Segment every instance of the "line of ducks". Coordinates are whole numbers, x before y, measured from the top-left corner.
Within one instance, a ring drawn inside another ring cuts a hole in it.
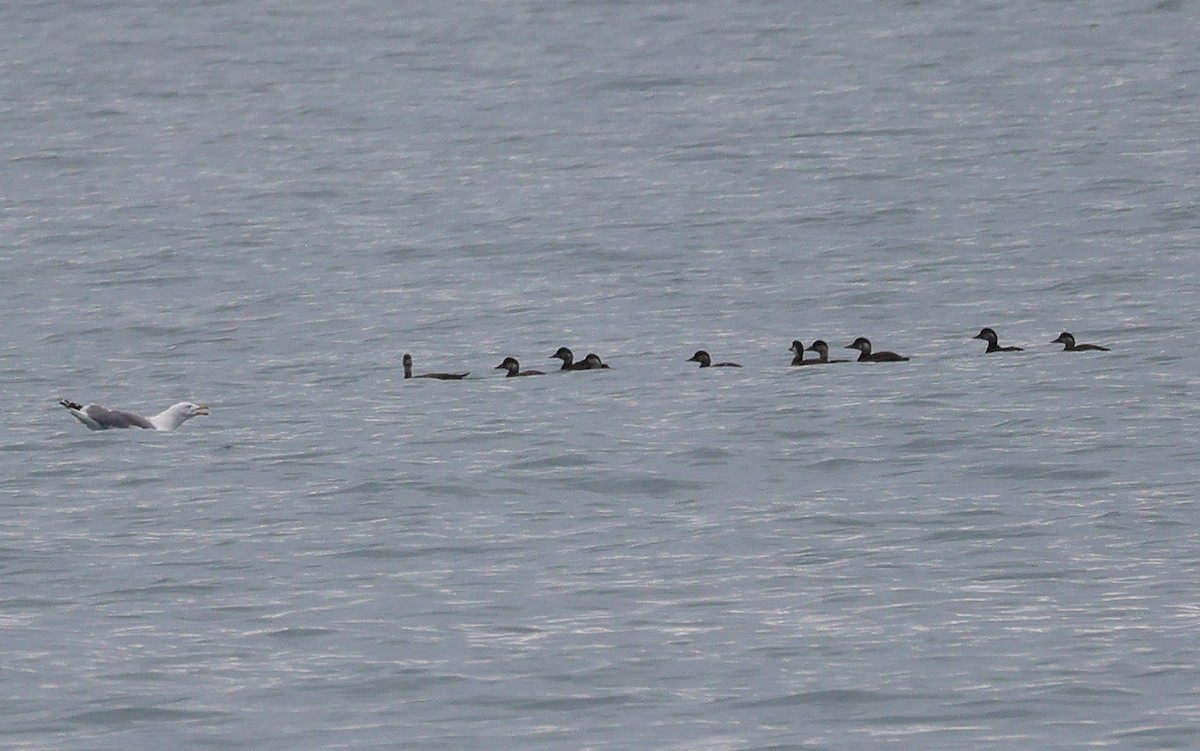
[[[791,366],[799,366],[842,363],[850,361],[842,359],[829,359],[829,345],[824,340],[816,340],[806,349],[799,340],[794,340],[789,350],[794,355]],[[856,362],[907,362],[910,358],[891,351],[873,351],[870,339],[859,337],[844,348],[859,351]],[[561,371],[593,370],[610,368],[594,353],[589,353],[583,360],[576,362],[572,351],[566,347],[560,347],[550,358],[562,360]],[[406,353],[403,357],[404,377],[446,380],[462,380],[469,372],[456,373],[436,372],[413,374],[413,361],[411,355]],[[985,327],[972,338],[987,341],[986,353],[1024,351],[1021,347],[999,345],[997,334],[993,328]],[[1073,335],[1064,331],[1050,343],[1064,344],[1064,351],[1110,351],[1109,348],[1094,344],[1077,344]],[[509,355],[495,369],[507,371],[505,377],[544,375],[544,370],[522,370],[519,361]],[[697,362],[701,368],[714,367],[743,367],[737,362],[713,362],[709,352],[699,349],[686,362]],[[804,352],[816,352],[816,358],[804,359]]]

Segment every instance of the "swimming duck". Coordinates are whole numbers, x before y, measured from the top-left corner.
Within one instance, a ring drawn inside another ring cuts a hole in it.
[[[803,356],[805,349],[799,340],[793,340],[789,351],[795,354],[790,364],[796,366],[814,364],[818,364],[820,360],[805,360]]]
[[[849,349],[856,349],[860,351],[860,355],[856,360],[860,362],[894,362],[907,361],[910,359],[894,352],[886,351],[872,353],[872,346],[870,341],[864,337],[859,337],[851,344],[845,347]]]
[[[459,380],[465,378],[470,372],[458,373],[429,373],[413,375],[412,370],[412,359],[411,354],[405,353],[402,360],[405,378],[420,378],[446,380]]]
[[[739,363],[729,362],[712,363],[709,353],[703,350],[695,351],[693,356],[686,361],[697,362],[701,368],[712,367],[742,367]]]
[[[511,357],[506,357],[502,363],[494,369],[504,369],[508,371],[505,377],[544,375],[543,371],[533,370],[520,371],[519,361],[515,358]]]
[[[815,340],[807,351],[815,351],[818,355],[818,360],[805,361],[817,364],[844,363],[849,361],[842,359],[829,359],[828,353],[829,349],[827,343],[822,340]]]
[[[585,361],[574,362],[574,357],[572,352],[569,348],[562,346],[551,356],[551,360],[556,358],[564,361],[560,370],[585,370],[590,368]]]
[[[986,353],[1001,352],[1016,352],[1023,351],[1021,347],[1011,346],[1002,347],[998,345],[998,337],[995,331],[988,327],[984,327],[974,338],[988,341]]]
[[[1064,351],[1110,351],[1109,348],[1094,344],[1076,344],[1075,339],[1070,333],[1064,331],[1054,340],[1050,343],[1060,343],[1064,344]]]
[[[596,353],[589,353],[579,365],[587,366],[580,369],[610,369],[609,365],[602,362],[601,358]]]

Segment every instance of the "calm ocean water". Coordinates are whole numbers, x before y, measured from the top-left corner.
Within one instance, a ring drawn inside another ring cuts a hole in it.
[[[1200,504],[1197,494],[1200,285],[1200,6],[1193,2],[784,2],[162,3],[43,1],[6,8],[1,29],[0,394],[9,419],[0,447],[0,746],[15,749],[868,749],[1192,749],[1200,746]],[[88,432],[54,402],[61,396],[149,413],[186,398],[212,407],[174,433]],[[911,363],[789,368],[791,339],[827,339],[838,357],[856,335],[911,356]],[[600,353],[613,369],[506,381],[494,367],[506,354],[548,371],[557,346]],[[471,370],[463,382],[403,381],[399,358],[408,351],[420,370]],[[1049,342],[1063,329],[1114,350],[1065,354]],[[1025,353],[986,356],[973,335],[985,325]],[[684,360],[700,347],[745,368],[700,370]]]

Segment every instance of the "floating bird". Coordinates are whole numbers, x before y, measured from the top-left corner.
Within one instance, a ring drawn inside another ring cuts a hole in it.
[[[690,358],[686,361],[693,362],[698,362],[701,368],[714,367],[742,367],[739,363],[729,362],[712,363],[709,353],[703,350],[699,350]]]
[[[793,366],[815,364],[819,362],[818,360],[805,360],[803,356],[805,349],[799,340],[793,340],[789,351],[795,354],[790,364]]]
[[[551,359],[559,359],[564,362],[560,370],[583,370],[590,369],[587,364],[583,361],[576,363],[572,352],[569,348],[562,346],[551,357]]]
[[[851,344],[846,346],[847,349],[856,349],[860,351],[860,356],[856,359],[860,362],[894,362],[907,361],[910,359],[894,352],[884,351],[872,353],[872,346],[870,341],[864,337],[859,337]]]
[[[596,353],[589,353],[580,364],[587,366],[581,369],[610,369],[609,365],[602,362],[601,358]]]
[[[544,375],[543,371],[533,370],[529,370],[521,371],[519,362],[516,358],[510,357],[506,357],[502,363],[494,369],[504,369],[508,371],[505,377]]]
[[[988,341],[986,353],[1001,352],[1016,352],[1023,351],[1021,347],[1011,346],[1002,347],[998,345],[998,336],[994,330],[988,327],[984,327],[974,338]]]
[[[78,420],[92,430],[137,428],[168,432],[174,430],[187,420],[198,415],[210,415],[209,407],[188,402],[180,402],[151,417],[145,417],[131,412],[111,409],[95,404],[84,405],[61,398],[58,403],[65,408]]]
[[[1064,344],[1064,351],[1110,351],[1109,348],[1094,344],[1076,344],[1075,339],[1072,334],[1064,331],[1054,340],[1050,343],[1060,343]]]
[[[403,357],[404,378],[418,378],[448,380],[461,380],[467,376],[470,372],[458,373],[429,373],[413,375],[412,370],[412,359],[411,354],[406,353]]]
[[[829,359],[829,349],[827,343],[822,340],[815,340],[807,350],[817,352],[819,359],[815,360],[805,361],[815,364],[845,363],[849,361],[842,359]]]

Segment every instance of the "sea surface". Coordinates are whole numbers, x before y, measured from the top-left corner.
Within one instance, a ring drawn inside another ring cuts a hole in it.
[[[1193,0],[741,2],[580,0],[147,2],[42,0],[6,5],[0,29],[0,545],[0,747],[17,751],[123,749],[701,749],[1197,749],[1200,740],[1200,4]],[[174,432],[89,431],[55,403],[61,397],[151,414],[185,398],[212,407]],[[858,335],[910,362],[789,367],[791,340],[827,340],[835,357]],[[552,352],[599,353],[610,370],[561,374]],[[420,371],[470,371],[464,381],[404,380],[399,360],[408,351]],[[1064,329],[1112,351],[1067,353],[1049,342]],[[507,355],[548,375],[508,380],[495,367]],[[745,367],[700,369],[686,360],[698,348]],[[981,326],[1025,351],[985,356]]]

